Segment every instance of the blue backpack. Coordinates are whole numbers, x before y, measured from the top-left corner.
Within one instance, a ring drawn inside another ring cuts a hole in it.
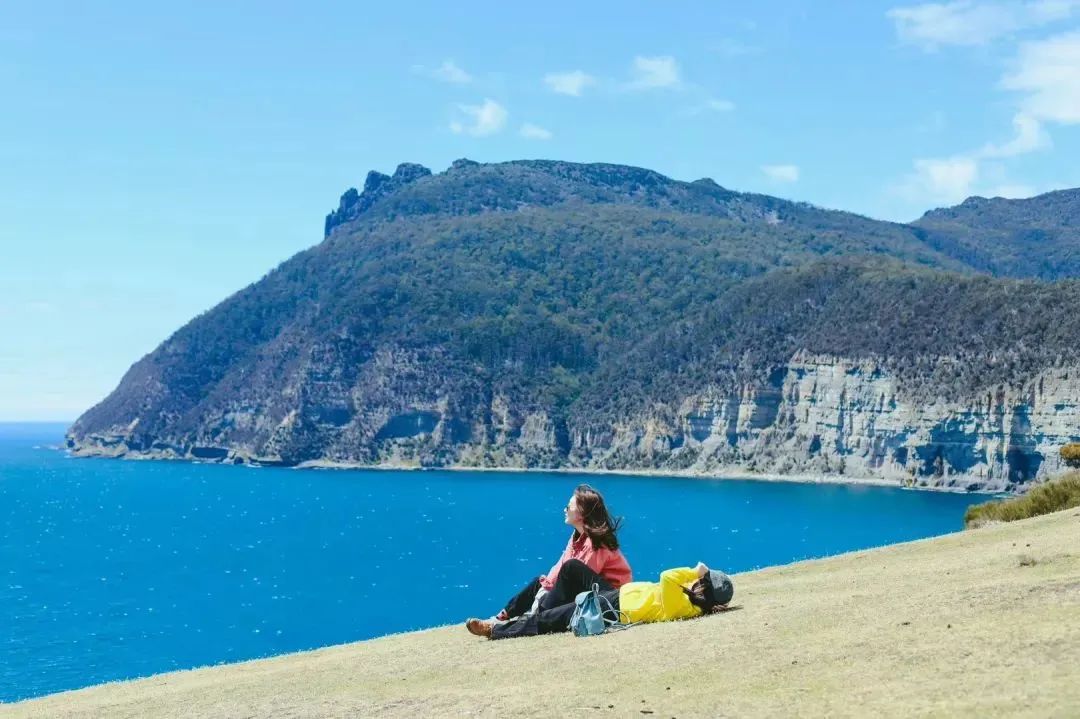
[[[609,629],[624,629],[632,625],[623,620],[625,613],[615,610],[610,601],[600,595],[598,584],[594,584],[591,590],[579,593],[575,599],[575,609],[570,620],[569,627],[577,637],[600,635]]]

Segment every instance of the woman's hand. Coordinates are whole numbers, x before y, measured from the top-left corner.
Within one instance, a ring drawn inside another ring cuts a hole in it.
[[[698,562],[695,568],[695,573],[696,571],[698,577],[701,578],[705,576],[710,570],[703,562]]]

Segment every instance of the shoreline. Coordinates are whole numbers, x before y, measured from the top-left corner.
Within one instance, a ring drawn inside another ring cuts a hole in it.
[[[601,476],[608,475],[631,477],[666,477],[683,479],[752,481],[888,487],[907,490],[939,492],[961,494],[982,494],[993,496],[1008,494],[994,490],[970,490],[960,487],[932,486],[908,486],[896,481],[880,478],[868,478],[826,474],[799,474],[781,475],[757,473],[735,468],[722,470],[720,474],[698,471],[651,469],[611,469],[589,468],[482,467],[465,465],[451,465],[439,467],[428,467],[406,464],[382,463],[374,465],[326,460],[309,460],[287,468],[305,470],[363,470],[386,471],[426,471],[573,474]]]
[[[959,486],[905,484],[901,481],[875,477],[854,477],[849,475],[796,473],[782,475],[753,472],[737,467],[722,468],[712,472],[692,470],[631,468],[607,469],[588,467],[498,467],[463,465],[425,466],[408,462],[385,462],[370,464],[325,459],[307,460],[291,465],[277,465],[256,459],[239,463],[163,454],[126,452],[113,454],[103,450],[58,446],[68,458],[115,459],[133,461],[174,461],[251,468],[271,468],[303,470],[423,471],[518,473],[577,474],[589,476],[666,477],[682,479],[755,481],[791,483],[889,487],[906,490],[964,494],[978,494],[990,497],[1016,496],[1020,493],[988,489],[969,489]]]

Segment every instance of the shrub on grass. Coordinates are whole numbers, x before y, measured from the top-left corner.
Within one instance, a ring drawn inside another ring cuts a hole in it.
[[[1080,467],[1080,442],[1072,442],[1062,446],[1059,453],[1063,461],[1070,467]]]
[[[1080,506],[1080,472],[1069,472],[1061,477],[1037,486],[1024,495],[1010,499],[993,501],[971,506],[965,514],[965,528],[974,528],[993,521],[1007,522],[1018,520]]]

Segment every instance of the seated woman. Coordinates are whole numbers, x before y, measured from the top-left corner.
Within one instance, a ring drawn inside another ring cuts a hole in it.
[[[726,610],[733,595],[733,584],[728,576],[701,563],[694,568],[674,568],[662,572],[659,582],[632,582],[613,589],[597,573],[579,561],[570,559],[562,567],[558,579],[537,613],[507,622],[497,622],[474,619],[467,620],[466,626],[471,633],[493,639],[509,638],[567,631],[575,608],[575,599],[578,593],[591,589],[594,583],[600,585],[600,594],[631,623],[664,621],[694,617],[706,613]]]
[[[508,601],[505,606],[492,620],[503,621],[531,613],[544,606],[554,606],[543,596],[554,588],[565,564],[571,560],[578,560],[600,577],[601,587],[608,589],[617,588],[632,580],[631,569],[620,549],[616,533],[621,523],[610,516],[602,495],[588,484],[581,484],[575,490],[564,510],[564,521],[574,529],[561,556],[548,573],[535,578],[523,589]]]

